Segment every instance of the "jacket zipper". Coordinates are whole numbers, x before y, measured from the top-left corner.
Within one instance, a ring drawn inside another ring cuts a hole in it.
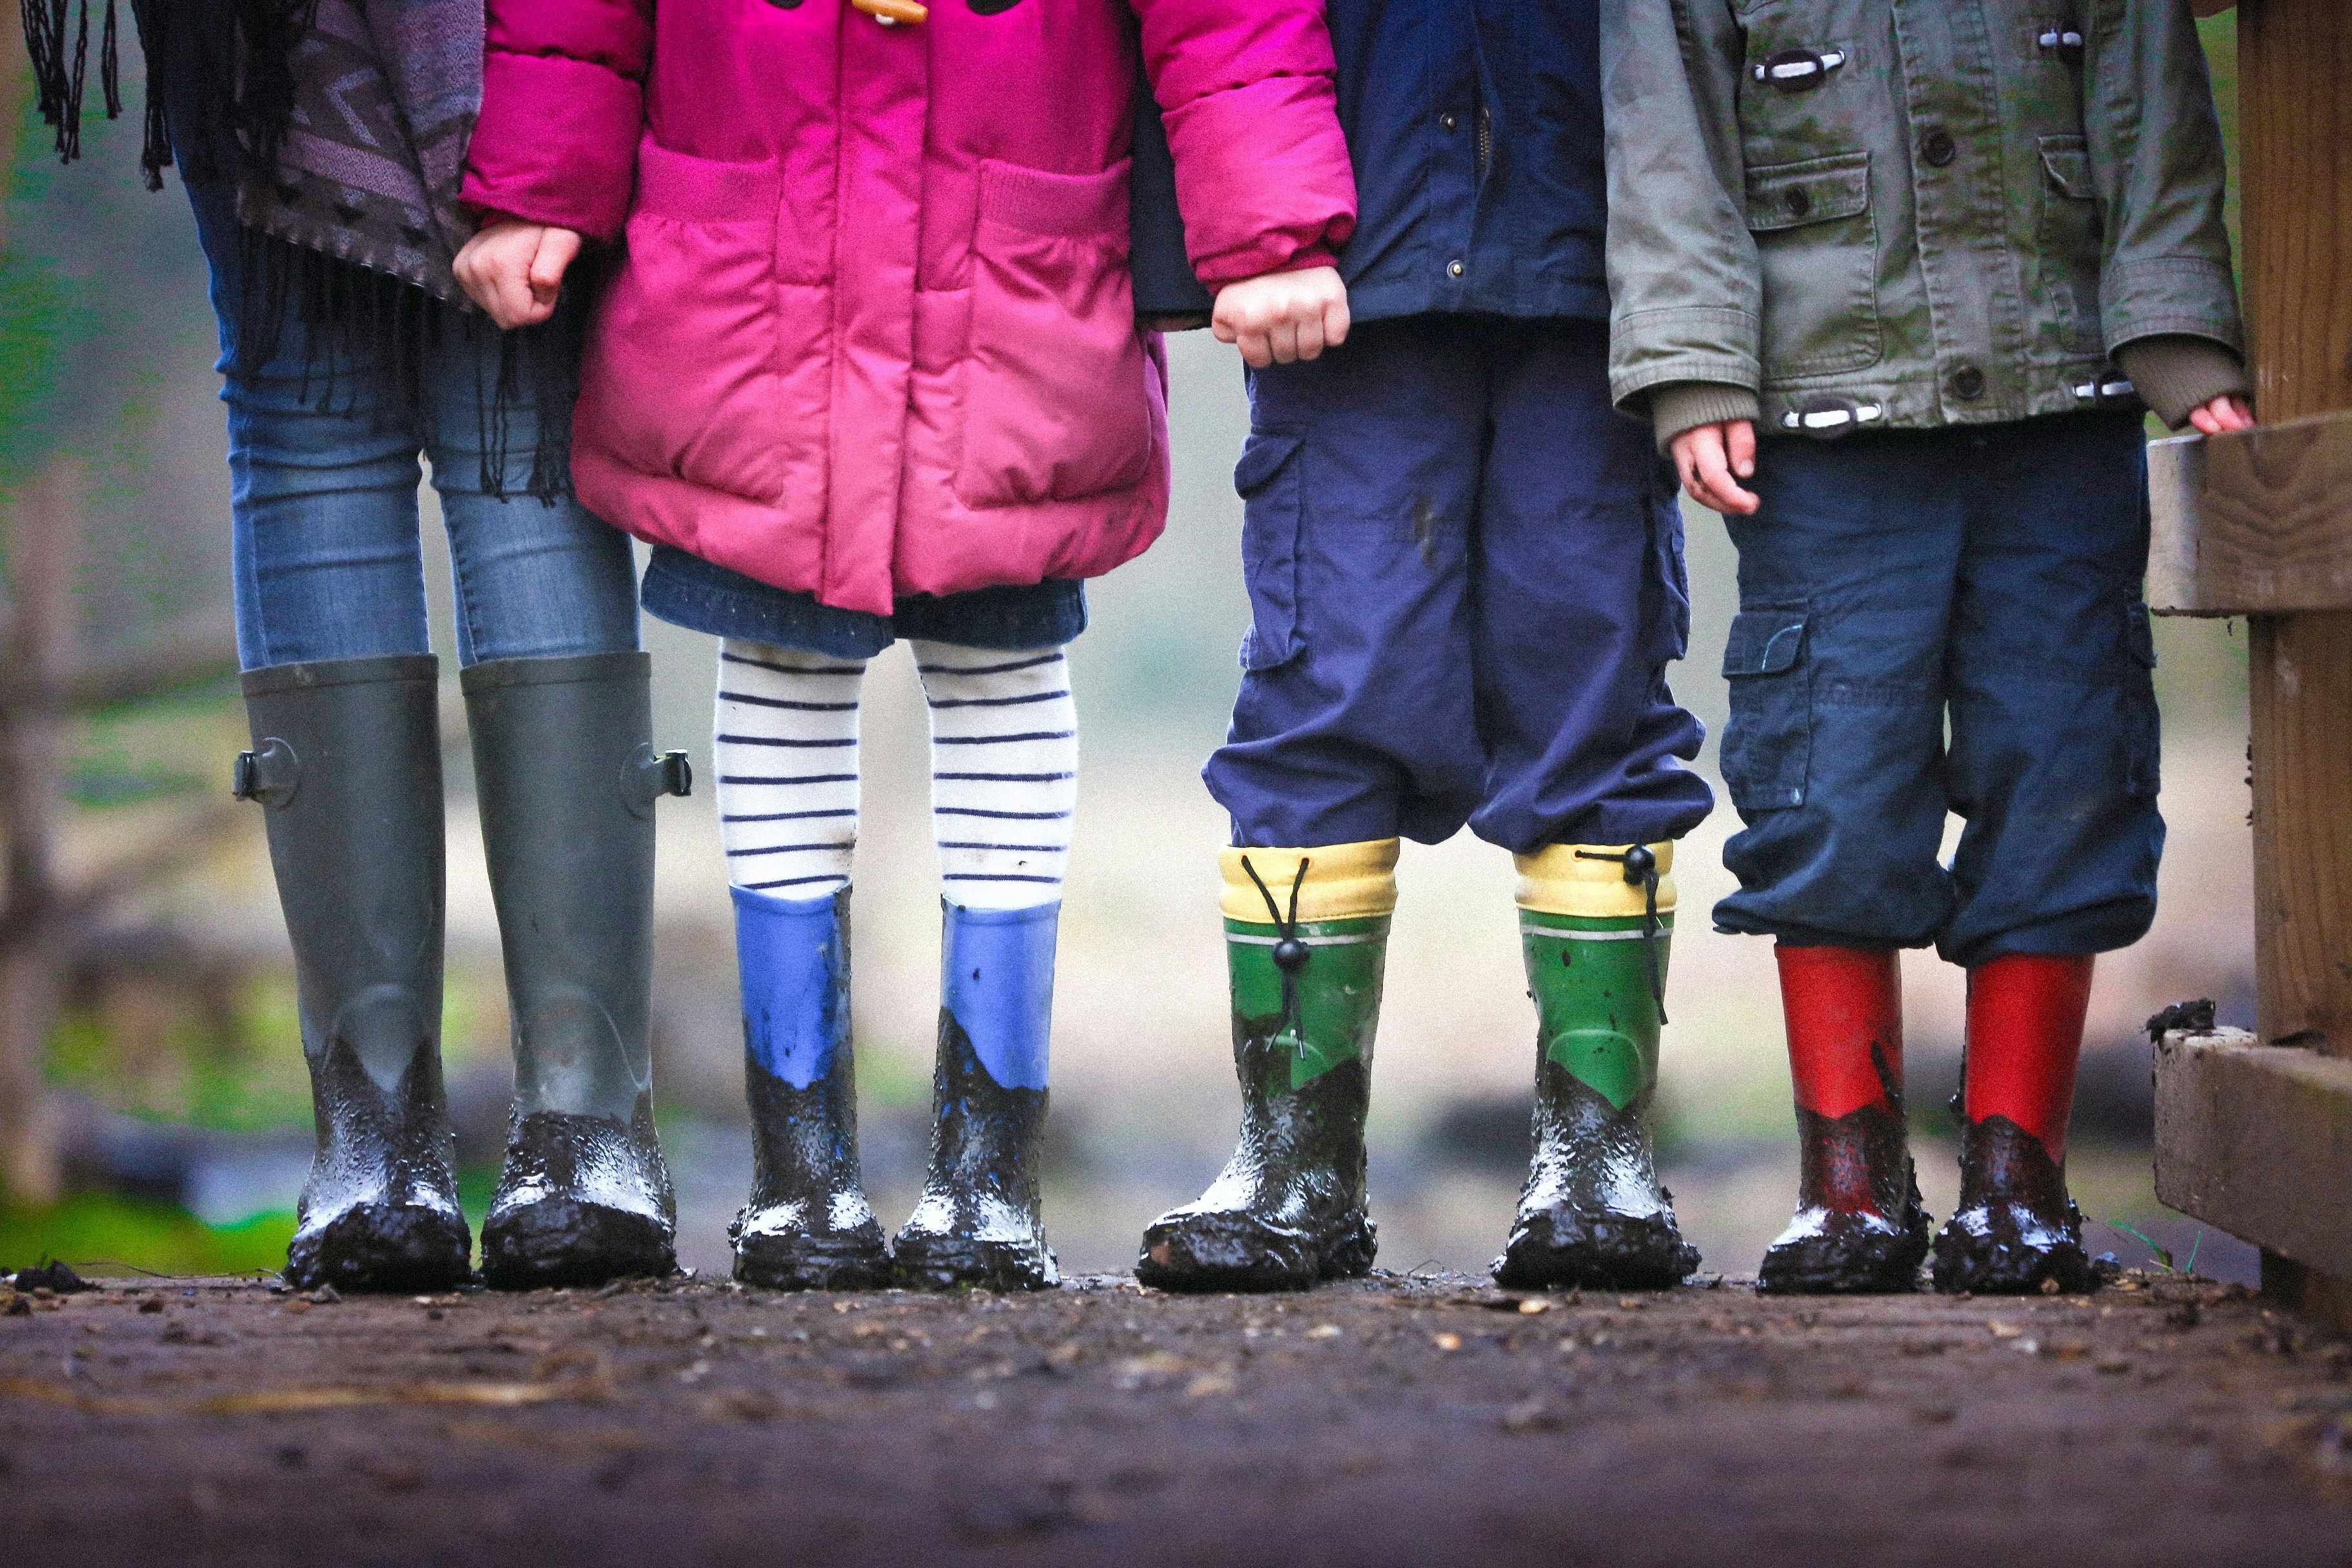
[[[1477,175],[1482,182],[1488,173],[1493,147],[1493,126],[1490,108],[1482,103],[1478,108],[1475,139],[1475,158]]]

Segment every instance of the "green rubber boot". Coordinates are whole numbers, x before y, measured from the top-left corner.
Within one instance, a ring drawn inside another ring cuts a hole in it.
[[[1137,1271],[1139,1282],[1160,1289],[1202,1291],[1299,1289],[1323,1279],[1362,1275],[1372,1267],[1377,1239],[1366,1209],[1364,1131],[1371,1055],[1381,994],[1397,845],[1393,840],[1307,850],[1227,851],[1226,931],[1235,1062],[1244,1101],[1240,1140],[1224,1170],[1200,1199],[1160,1216],[1145,1233]],[[1240,890],[1276,919],[1247,921]]]
[[[1672,933],[1671,847],[1562,847],[1523,860],[1521,941],[1539,1023],[1533,1158],[1506,1253],[1492,1265],[1497,1283],[1508,1289],[1664,1289],[1689,1276],[1700,1260],[1681,1237],[1667,1192],[1658,1183],[1647,1114],[1655,1089],[1664,980]],[[1601,884],[1592,868],[1606,866],[1618,885]]]

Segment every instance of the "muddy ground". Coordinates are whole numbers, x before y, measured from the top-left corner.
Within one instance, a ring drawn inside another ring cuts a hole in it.
[[[2094,1298],[1779,1302],[1733,1282],[1653,1296],[1513,1299],[1467,1278],[1381,1276],[1298,1298],[1176,1299],[1097,1278],[1040,1297],[775,1296],[693,1280],[607,1291],[310,1301],[254,1284],[151,1280],[0,1306],[0,1554],[7,1563],[2352,1563],[2352,1348],[2228,1286],[2137,1277]]]

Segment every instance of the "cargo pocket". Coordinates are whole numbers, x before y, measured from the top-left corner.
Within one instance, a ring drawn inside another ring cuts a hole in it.
[[[1735,616],[1723,665],[1730,687],[1730,716],[1722,745],[1721,769],[1736,807],[1744,813],[1793,807],[1805,802],[1810,763],[1811,718],[1810,675],[1803,658],[1809,620],[1801,609],[1759,609]]]
[[[985,508],[1076,500],[1138,486],[1147,474],[1154,444],[1145,343],[1135,321],[1129,268],[1129,164],[1125,161],[1097,174],[1069,175],[984,161],[974,237],[971,328],[963,365],[962,447],[955,489],[967,506]]]
[[[1252,607],[1252,624],[1243,637],[1239,658],[1244,671],[1271,669],[1293,658],[1299,647],[1300,548],[1303,495],[1299,468],[1303,437],[1292,432],[1252,431],[1235,472],[1235,485],[1244,503],[1242,547],[1244,574]]]
[[[1870,208],[1870,155],[1866,151],[1749,170],[1746,187],[1747,221],[1758,250],[1763,300],[1762,352],[1766,377],[1770,381],[1862,368],[1877,363],[1884,353],[1875,289],[1877,268],[1874,219]]]
[[[2144,602],[2127,605],[2126,645],[2132,663],[2126,672],[2128,748],[2126,771],[2127,791],[2133,799],[2152,800],[2161,792],[2161,723],[2152,677],[2158,662],[2148,607]]]
[[[2062,135],[2038,139],[2042,168],[2037,248],[2042,309],[2054,315],[2063,349],[2077,353],[2103,351],[2099,283],[2104,247],[2104,224],[2084,137]]]
[[[677,153],[646,140],[638,150],[636,196],[626,224],[625,258],[601,301],[585,358],[578,423],[583,436],[629,468],[774,505],[782,502],[796,448],[821,441],[821,426],[786,417],[776,265],[782,193],[773,164],[719,160]]]

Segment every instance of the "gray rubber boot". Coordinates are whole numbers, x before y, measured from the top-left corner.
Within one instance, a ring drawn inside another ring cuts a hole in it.
[[[255,747],[237,759],[235,795],[261,803],[280,900],[296,959],[301,1040],[313,1089],[317,1150],[300,1202],[285,1278],[296,1287],[408,1291],[446,1289],[469,1277],[470,1237],[458,1204],[438,1047],[443,995],[444,815],[436,704],[437,660],[427,655],[290,664],[248,672],[242,679]]]
[[[656,800],[691,786],[683,753],[656,754],[650,743],[649,658],[639,652],[485,662],[464,671],[484,837],[500,931],[511,1010],[516,1094],[504,1170],[483,1228],[483,1275],[498,1288],[592,1284],[620,1277],[674,1272],[675,1203],[652,1123],[649,1005]]]

